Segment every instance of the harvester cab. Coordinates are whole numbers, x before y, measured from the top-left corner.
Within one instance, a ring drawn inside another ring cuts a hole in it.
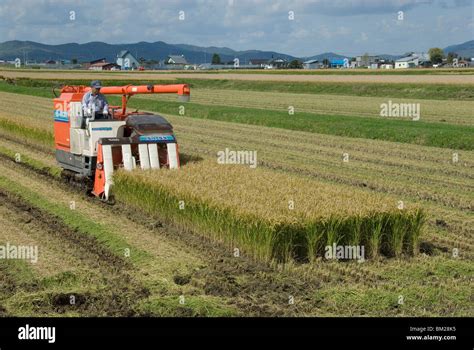
[[[136,86],[130,85],[118,87],[103,87],[100,92],[105,95],[115,94],[122,95],[122,106],[110,106],[111,116],[106,119],[87,119],[83,112],[82,101],[83,95],[91,89],[85,86],[64,86],[59,96],[54,99],[54,127],[56,154],[56,158],[63,170],[62,175],[73,182],[80,182],[86,185],[92,194],[105,201],[110,201],[113,182],[112,176],[115,170],[122,168],[126,170],[132,170],[136,168],[147,169],[169,168],[176,169],[180,167],[178,145],[172,126],[164,117],[154,114],[136,111],[132,112],[127,112],[127,103],[131,96],[136,94],[175,93],[180,101],[189,101],[190,91],[188,84],[177,84],[173,85],[150,85]]]

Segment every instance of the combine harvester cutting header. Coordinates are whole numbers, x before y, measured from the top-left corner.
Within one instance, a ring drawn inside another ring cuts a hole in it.
[[[89,190],[103,201],[111,202],[112,175],[115,169],[121,168],[132,170],[138,166],[142,169],[161,168],[177,169],[180,165],[179,160],[178,144],[171,124],[164,118],[155,114],[140,112],[127,112],[127,103],[130,97],[136,94],[171,93],[177,94],[180,101],[187,102],[190,98],[190,90],[188,84],[176,84],[174,85],[153,85],[110,87],[104,87],[100,89],[100,93],[106,95],[115,94],[122,95],[122,106],[109,106],[110,115],[103,119],[96,119],[92,116],[85,115],[82,105],[83,96],[92,88],[84,86],[64,86],[61,90],[61,94],[54,99],[54,126],[56,157],[63,170],[62,175],[70,180],[87,184]]]

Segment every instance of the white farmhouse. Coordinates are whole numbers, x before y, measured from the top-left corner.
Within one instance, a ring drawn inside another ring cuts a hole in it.
[[[399,59],[395,61],[395,68],[410,68],[422,66],[422,67],[426,67],[430,65],[431,63],[430,61],[430,57],[428,53],[411,53],[410,55]]]
[[[127,50],[121,50],[117,56],[116,64],[121,67],[122,70],[131,70],[138,69],[140,65],[140,64],[136,58]]]
[[[310,60],[303,62],[303,68],[306,69],[319,69],[323,67],[323,64],[317,60]]]
[[[418,66],[419,64],[419,57],[417,56],[410,56],[402,58],[401,58],[395,61],[395,69],[408,68],[413,68]]]

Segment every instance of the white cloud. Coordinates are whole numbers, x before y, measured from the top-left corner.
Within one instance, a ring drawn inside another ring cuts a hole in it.
[[[360,42],[364,42],[368,41],[369,38],[367,33],[363,32],[361,32],[360,35],[359,39],[356,41],[360,43]]]
[[[97,0],[93,2],[86,0],[38,0],[33,7],[29,0],[1,0],[0,5],[0,41],[17,39],[38,41],[49,43],[104,41],[111,43],[119,43],[162,40],[171,43],[186,43],[205,46],[218,45],[241,49],[281,50],[294,55],[311,55],[322,51],[355,52],[378,52],[395,53],[409,49],[420,50],[419,46],[441,46],[473,39],[472,16],[464,7],[472,5],[472,1],[464,0],[260,0],[234,0],[231,5],[229,0],[159,0]],[[398,10],[405,11],[405,19],[402,23],[395,18]],[[179,22],[178,15],[180,10],[185,11],[186,20]],[[76,20],[71,22],[68,15],[71,10],[76,11]],[[288,11],[295,11],[295,21],[288,21]]]

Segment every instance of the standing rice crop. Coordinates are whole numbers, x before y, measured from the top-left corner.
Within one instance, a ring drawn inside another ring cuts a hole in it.
[[[251,169],[238,165],[221,165],[208,160],[197,163],[190,163],[177,171],[159,170],[125,172],[120,170],[115,176],[115,192],[117,199],[127,202],[153,215],[159,216],[226,244],[232,248],[237,248],[260,260],[287,261],[291,259],[312,260],[323,255],[325,245],[365,245],[373,258],[379,254],[398,256],[403,253],[414,254],[423,223],[421,210],[414,207],[399,211],[392,199],[379,195],[341,185],[335,185],[263,169]],[[294,208],[288,205],[289,199],[294,203]]]

